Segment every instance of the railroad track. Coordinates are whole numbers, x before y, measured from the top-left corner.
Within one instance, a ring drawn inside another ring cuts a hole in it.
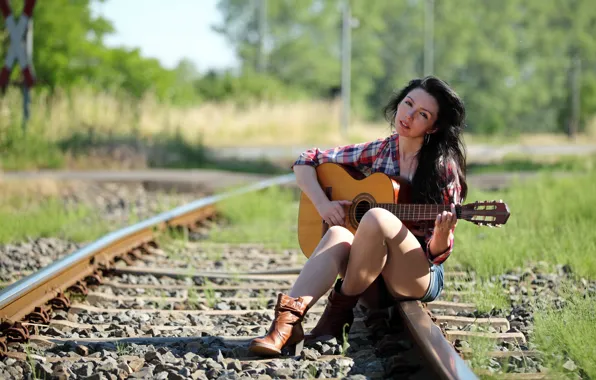
[[[446,290],[440,300],[424,305],[415,301],[402,302],[389,309],[374,311],[356,308],[356,320],[349,334],[348,345],[340,345],[335,340],[310,343],[298,357],[286,355],[268,360],[251,356],[247,349],[250,339],[265,334],[270,323],[277,294],[288,290],[300,271],[302,255],[298,252],[272,252],[258,246],[242,245],[220,245],[214,255],[212,246],[199,241],[186,241],[183,251],[173,255],[169,245],[159,246],[159,235],[170,229],[205,231],[216,215],[217,201],[272,186],[292,184],[294,176],[283,176],[261,182],[230,193],[204,198],[106,236],[57,262],[10,285],[0,292],[0,315],[2,319],[0,349],[4,365],[0,370],[15,378],[34,376],[38,378],[123,378],[198,379],[254,377],[287,378],[323,377],[328,378],[410,378],[470,379],[491,373],[471,370],[465,361],[473,352],[461,342],[479,338],[498,348],[486,352],[494,361],[514,362],[533,353],[522,350],[526,339],[522,333],[510,332],[510,322],[504,318],[478,318],[474,304],[458,302],[473,279],[463,272],[446,273]],[[325,296],[309,312],[304,322],[306,330],[314,326],[325,305]],[[501,376],[505,378],[542,378],[543,374],[521,373]]]

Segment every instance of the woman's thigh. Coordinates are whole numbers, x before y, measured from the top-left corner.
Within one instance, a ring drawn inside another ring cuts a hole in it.
[[[430,265],[418,240],[398,218],[387,210],[375,209],[370,218],[382,232],[384,239],[384,245],[386,252],[386,261],[381,274],[385,285],[390,295],[396,299],[405,298],[421,299],[425,294],[430,285]]]

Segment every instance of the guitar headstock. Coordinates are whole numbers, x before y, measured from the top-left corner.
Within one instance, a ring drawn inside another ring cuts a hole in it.
[[[461,213],[460,218],[481,226],[496,227],[500,227],[506,223],[510,215],[509,207],[501,200],[497,201],[493,200],[494,201],[488,201],[476,202],[464,205],[461,206]]]

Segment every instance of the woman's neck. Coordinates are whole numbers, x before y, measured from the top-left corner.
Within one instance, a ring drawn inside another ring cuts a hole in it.
[[[401,158],[410,158],[416,155],[421,148],[423,142],[423,138],[413,138],[400,136],[399,141],[399,150]]]

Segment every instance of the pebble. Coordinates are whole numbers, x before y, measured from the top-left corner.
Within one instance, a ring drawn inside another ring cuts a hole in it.
[[[336,340],[322,341],[307,345],[300,356],[290,359],[257,360],[253,362],[239,361],[249,355],[246,347],[226,345],[217,335],[264,335],[266,327],[248,331],[245,326],[270,323],[270,317],[259,314],[249,314],[241,316],[215,316],[191,315],[172,317],[161,316],[156,313],[124,312],[115,315],[103,314],[90,314],[83,311],[74,317],[59,311],[53,318],[95,325],[91,330],[63,328],[40,328],[40,333],[60,337],[86,337],[99,338],[127,336],[147,333],[152,336],[198,336],[191,330],[161,331],[154,326],[169,325],[191,325],[200,328],[213,328],[209,336],[199,337],[192,342],[155,347],[150,345],[128,344],[125,351],[133,360],[123,361],[114,344],[64,345],[64,351],[54,354],[67,356],[69,351],[84,356],[77,361],[54,365],[38,362],[36,368],[40,374],[50,377],[110,378],[203,379],[232,379],[240,376],[263,379],[272,378],[336,377],[350,379],[363,379],[372,373],[384,373],[389,376],[402,376],[404,371],[417,372],[419,364],[408,356],[414,345],[407,337],[399,336],[390,327],[369,337],[351,339],[346,352]],[[531,335],[533,319],[532,301],[549,302],[558,307],[565,307],[565,302],[556,293],[557,287],[572,276],[570,268],[563,266],[557,268],[556,273],[545,273],[542,264],[512,271],[493,278],[495,285],[499,285],[511,295],[511,307],[507,310],[494,311],[486,315],[506,317],[510,322],[512,330]],[[128,217],[133,209],[140,219],[153,215],[160,209],[157,195],[143,191],[141,187],[121,187],[113,185],[101,187],[102,191],[86,194],[71,194],[64,203],[88,202],[96,206],[106,220],[114,221],[114,226],[130,224]],[[0,281],[9,282],[21,278],[19,272],[34,271],[79,248],[79,244],[54,238],[40,238],[0,246]],[[129,284],[204,285],[204,278],[158,278],[154,276],[120,275],[113,279]],[[485,369],[538,372],[544,368],[540,358],[520,361],[512,360],[508,365],[493,359],[487,361]],[[0,377],[27,377],[30,373],[29,365],[7,359],[0,363]],[[287,265],[288,259],[277,260],[253,248],[245,248],[242,253],[267,267]],[[222,252],[220,258],[210,261],[213,269],[223,269],[229,257],[239,257],[236,252]],[[216,302],[214,308],[218,310],[237,310],[246,306],[236,302]],[[596,292],[596,282],[582,279],[577,286],[584,291]],[[114,295],[149,295],[139,289],[128,289]],[[577,365],[570,359],[566,359],[564,368],[571,372],[577,371]],[[504,351],[518,349],[514,344],[504,343],[496,348]],[[234,296],[223,292],[216,292],[215,299]],[[275,291],[261,293],[263,297],[275,298]],[[158,308],[156,303],[146,302],[142,308]],[[283,254],[293,260],[297,254],[289,250]],[[167,297],[182,297],[179,291],[171,291]],[[171,198],[178,204],[190,201],[183,198]],[[470,347],[467,341],[458,341],[458,347]],[[327,361],[322,356],[344,354]],[[218,284],[229,283],[224,278],[212,281]],[[465,313],[472,317],[478,317],[481,313]],[[529,344],[521,349],[531,349],[531,338]],[[106,301],[104,307],[115,307]],[[131,307],[121,303],[116,307]],[[87,358],[99,359],[96,363]],[[99,328],[106,323],[108,328]],[[263,260],[254,259],[261,256]]]
[[[83,204],[97,210],[100,219],[106,222],[113,229],[121,228],[199,198],[202,194],[183,193],[171,194],[165,194],[148,191],[140,184],[121,185],[112,183],[98,184],[91,183],[87,184],[83,183],[74,186],[66,186],[62,196],[65,207]],[[82,247],[85,243],[77,243],[53,237],[35,237],[23,241],[6,244],[0,244],[0,282],[11,283],[50,264]]]
[[[495,345],[494,350],[513,351],[535,349],[532,342],[533,328],[533,304],[546,305],[559,309],[565,307],[565,300],[559,295],[558,290],[570,285],[573,291],[584,294],[596,294],[596,281],[575,281],[570,267],[566,265],[558,265],[548,273],[549,266],[545,263],[536,263],[535,265],[516,269],[500,276],[492,276],[492,284],[499,286],[509,294],[510,306],[507,310],[495,310],[489,315],[507,318],[510,323],[510,332],[522,332],[526,337],[528,345],[518,345],[505,342]],[[524,358],[524,360],[513,359],[508,363],[493,359],[487,360],[486,365],[479,366],[492,372],[509,370],[513,372],[528,373],[543,372],[545,364],[541,358]],[[579,369],[571,359],[567,359],[563,367],[568,371],[574,372]],[[458,340],[455,346],[459,348],[471,348],[470,343],[464,340]],[[479,313],[459,313],[471,317],[479,317]],[[483,331],[495,332],[493,327],[483,329]]]

